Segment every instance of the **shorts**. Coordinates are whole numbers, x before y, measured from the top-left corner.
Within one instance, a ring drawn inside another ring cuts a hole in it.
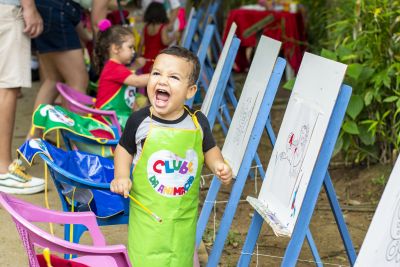
[[[31,54],[30,45],[30,38],[25,34],[23,32],[25,25],[23,19],[21,7],[12,5],[0,4],[0,82],[0,88],[31,87],[31,75],[30,58]]]
[[[41,35],[34,39],[34,44],[36,49],[39,53],[58,52],[77,49],[81,49],[81,44],[75,28],[80,21],[81,17],[81,9],[80,5],[70,0],[36,0],[35,2],[38,10],[42,17],[44,25],[44,29]]]

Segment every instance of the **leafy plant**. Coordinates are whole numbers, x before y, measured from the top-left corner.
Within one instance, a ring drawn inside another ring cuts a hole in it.
[[[353,92],[339,139],[336,145],[336,151],[344,150],[346,161],[356,162],[378,160],[383,163],[392,161],[400,146],[400,62],[400,2],[388,0],[337,0],[330,3],[329,9],[334,11],[324,13],[328,22],[325,42],[328,49],[322,49],[321,55],[328,58],[342,62],[348,65],[345,83],[352,86]],[[309,12],[319,12],[314,10]]]

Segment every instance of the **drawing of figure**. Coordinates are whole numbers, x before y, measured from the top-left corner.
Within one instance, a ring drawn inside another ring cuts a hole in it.
[[[301,167],[301,162],[305,154],[307,144],[309,140],[309,125],[303,125],[300,130],[300,133],[296,133],[291,132],[288,136],[286,144],[286,151],[280,153],[280,158],[281,160],[285,159],[288,160],[290,166],[289,175],[290,177],[295,178],[297,177],[300,171]]]

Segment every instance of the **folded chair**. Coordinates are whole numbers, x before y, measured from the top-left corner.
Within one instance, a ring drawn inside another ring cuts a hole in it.
[[[104,110],[94,109],[94,103],[96,99],[80,92],[72,88],[65,84],[59,82],[56,84],[56,88],[65,100],[67,109],[73,112],[90,116],[95,115],[106,116],[111,120],[112,124],[117,130],[119,137],[121,134],[121,128],[118,122],[117,116],[115,111],[108,111]]]
[[[32,139],[27,141],[18,149],[18,153],[30,164],[35,156],[39,155],[47,165],[61,201],[62,207],[64,211],[93,211],[96,216],[98,225],[102,226],[106,225],[127,224],[129,212],[128,201],[121,196],[110,191],[110,183],[114,176],[114,165],[112,160],[100,156],[78,151],[65,151],[55,147],[43,140],[39,139]],[[81,235],[88,229],[83,225],[76,225],[72,228],[69,224],[65,224],[64,236],[67,241],[72,234],[72,242],[79,243]]]
[[[107,117],[111,122],[111,127],[114,131],[117,138],[112,140],[106,140],[100,143],[96,140],[89,139],[79,135],[63,130],[61,132],[64,142],[68,150],[78,149],[78,150],[100,155],[105,157],[109,157],[113,156],[113,150],[116,146],[121,135],[122,131],[115,111],[101,110],[94,108],[94,103],[96,99],[80,92],[72,88],[65,84],[58,82],[55,86],[64,99],[67,109],[73,112],[88,116],[97,115]]]
[[[0,203],[3,207],[12,217],[28,256],[29,266],[34,267],[40,267],[36,256],[35,247],[48,248],[52,251],[68,254],[76,254],[80,256],[70,261],[85,264],[89,266],[108,267],[114,266],[123,267],[127,267],[131,266],[125,246],[121,245],[117,245],[107,246],[104,238],[97,224],[95,215],[91,212],[74,213],[53,211],[33,205],[13,197],[0,191]],[[64,224],[78,224],[85,225],[89,231],[94,245],[82,245],[69,242],[52,235],[36,226],[31,222],[48,222]]]

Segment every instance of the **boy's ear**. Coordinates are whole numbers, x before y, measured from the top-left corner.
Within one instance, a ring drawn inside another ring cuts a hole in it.
[[[197,89],[197,85],[195,84],[193,85],[192,85],[188,88],[187,92],[186,97],[187,100],[193,97],[194,97],[195,93],[196,95]]]

